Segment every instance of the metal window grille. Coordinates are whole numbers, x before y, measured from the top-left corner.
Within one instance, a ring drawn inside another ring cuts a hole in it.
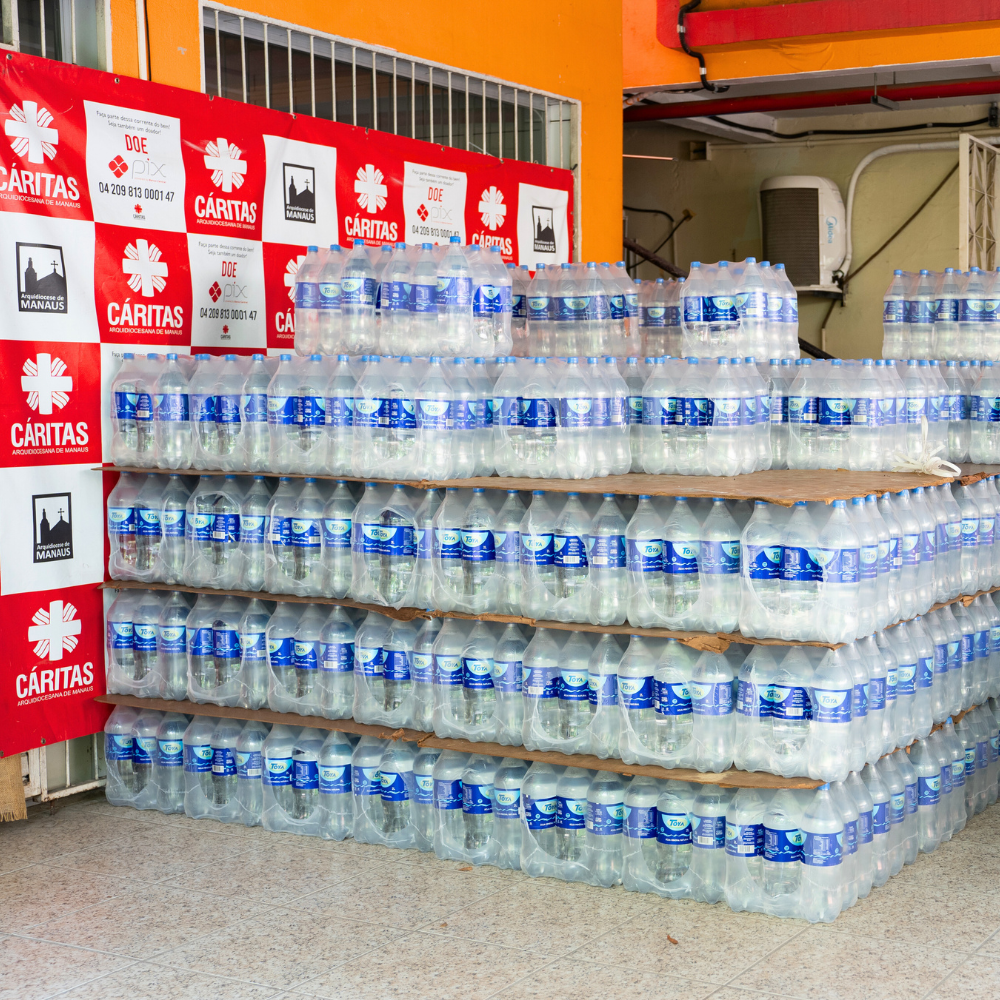
[[[996,147],[982,142],[970,134],[964,133],[959,136],[959,176],[960,180],[959,203],[959,239],[960,267],[964,272],[973,266],[992,271],[998,263],[997,242],[1000,231],[1000,171],[997,166],[999,152]]]
[[[106,56],[107,38],[107,10],[105,0],[0,0],[2,11],[2,47],[29,54],[98,69],[110,69]]]
[[[22,779],[26,798],[35,802],[45,802],[104,786],[106,782],[102,732],[64,742],[27,751],[21,755]]]
[[[579,101],[464,72],[459,69],[416,60],[392,51],[316,32],[278,21],[265,21],[219,5],[202,4],[204,91],[209,94],[497,156],[575,170],[578,161]]]

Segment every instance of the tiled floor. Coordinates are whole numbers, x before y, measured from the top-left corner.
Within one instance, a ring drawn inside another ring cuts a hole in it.
[[[471,869],[425,855],[345,842],[339,844],[109,806],[92,797],[54,810],[35,810],[26,823],[0,824],[0,1000],[61,997],[73,1000],[304,1000],[310,997],[495,1000],[650,997],[659,1000],[765,1000],[772,996],[816,1000],[996,1000],[1000,995],[1000,850],[1000,807],[976,817],[956,840],[914,864],[828,927],[731,912],[729,908],[570,884],[489,868]]]

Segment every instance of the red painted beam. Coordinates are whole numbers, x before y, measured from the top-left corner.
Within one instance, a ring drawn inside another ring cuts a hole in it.
[[[807,2],[721,10],[693,11],[684,18],[689,47],[696,50],[723,45],[812,36],[867,32],[889,32],[911,29],[993,21],[1000,21],[1000,4],[995,0],[913,0],[882,2],[862,2],[858,0],[807,0]],[[678,13],[682,0],[657,0],[657,39],[665,47],[681,49],[677,29]]]
[[[874,94],[874,87],[848,89],[690,101],[665,104],[636,105],[624,109],[625,122],[702,117],[712,115],[784,111],[867,105]],[[959,97],[1000,96],[1000,77],[991,79],[948,81],[915,85],[891,85],[878,88],[878,95],[899,102]]]

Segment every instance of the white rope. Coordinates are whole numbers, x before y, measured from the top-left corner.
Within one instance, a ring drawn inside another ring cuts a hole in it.
[[[916,457],[902,452],[895,452],[894,457],[898,464],[891,469],[892,472],[912,472],[945,478],[950,478],[961,474],[961,468],[946,460],[939,454],[944,446],[938,445],[932,448],[929,443],[929,425],[925,415],[921,415],[921,452]]]

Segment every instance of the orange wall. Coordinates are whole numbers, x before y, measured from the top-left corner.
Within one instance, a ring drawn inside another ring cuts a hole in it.
[[[709,79],[743,79],[838,71],[861,68],[980,58],[988,60],[1000,53],[1000,29],[993,23],[986,27],[978,24],[912,29],[888,33],[822,36],[705,49]],[[657,0],[623,0],[623,87],[638,88],[697,82],[698,68],[696,60],[677,50],[660,45],[656,37]],[[704,4],[705,9],[753,5],[761,6],[770,0],[754,0],[753,4],[730,2]]]
[[[622,126],[622,7],[613,0],[506,0],[500,7],[450,0],[355,0],[351,3],[322,0],[243,0],[240,9],[353,40],[396,49],[400,53],[499,78],[581,101],[580,198],[578,208],[582,259],[615,260],[621,256]],[[150,74],[154,81],[197,90],[201,84],[201,38],[198,3],[193,0],[147,0],[150,43]],[[125,35],[135,38],[136,20],[134,0],[112,0],[114,72],[137,74],[136,42],[127,49]]]

